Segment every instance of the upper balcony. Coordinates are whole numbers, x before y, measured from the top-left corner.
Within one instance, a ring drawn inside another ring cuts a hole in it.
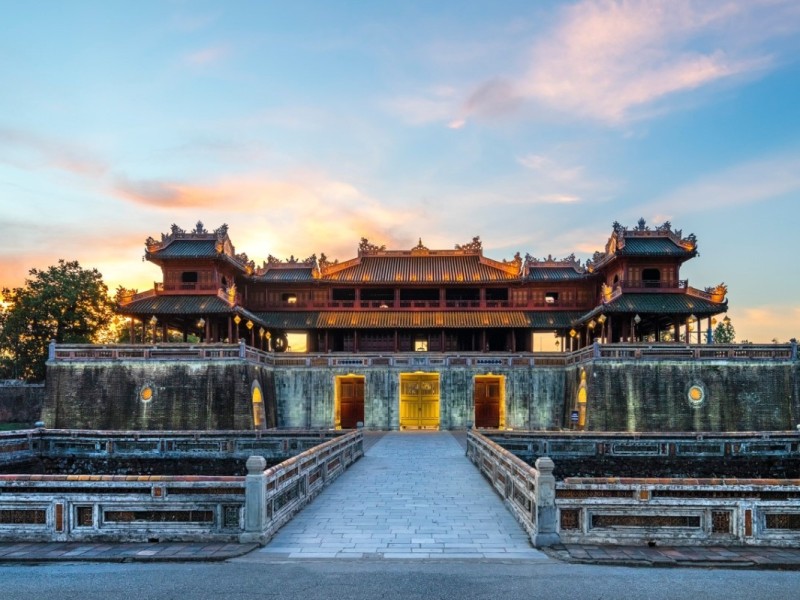
[[[556,299],[550,301],[543,299],[538,301],[478,300],[451,300],[441,301],[437,300],[365,301],[352,301],[302,302],[298,301],[264,302],[249,302],[248,309],[262,311],[278,310],[285,311],[344,310],[348,311],[371,310],[488,310],[496,309],[505,310],[588,309],[592,307],[592,303],[571,301]]]
[[[676,293],[685,293],[688,287],[688,280],[665,281],[655,280],[620,280],[614,287],[618,287],[624,292],[634,292],[639,293],[648,292],[667,293],[671,292]]]

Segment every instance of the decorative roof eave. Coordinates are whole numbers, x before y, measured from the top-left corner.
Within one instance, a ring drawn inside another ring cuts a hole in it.
[[[327,262],[325,254],[321,254],[321,260],[318,260],[315,253],[305,259],[301,260],[292,255],[285,260],[281,260],[269,254],[267,261],[263,262],[261,267],[254,269],[254,278],[262,277],[270,271],[281,270],[295,270],[307,268],[311,270],[312,277],[316,279],[320,277],[320,262]]]
[[[174,224],[171,225],[171,230],[169,234],[161,234],[160,242],[149,236],[145,241],[145,259],[158,263],[168,257],[158,255],[173,243],[186,240],[195,241],[214,241],[217,256],[247,274],[252,274],[254,270],[254,264],[245,253],[237,254],[228,234],[228,225],[224,224],[211,232],[207,231],[202,222],[198,221],[194,229],[187,231]],[[185,256],[179,258],[191,258],[191,256]]]
[[[249,320],[255,324],[263,327],[267,327],[267,322],[256,314],[238,304],[231,304],[232,296],[222,291],[216,295],[150,295],[137,298],[126,304],[118,304],[116,311],[124,315],[148,317],[154,316],[159,317],[163,320],[173,317],[187,316],[192,317],[207,317],[211,316],[232,317],[238,314],[241,318]]]
[[[693,316],[712,316],[726,312],[728,308],[728,300],[715,302],[704,297],[690,293],[682,294],[633,294],[617,294],[611,300],[604,302],[574,321],[573,325],[578,326],[600,315],[639,314],[644,315],[649,314]],[[660,298],[661,306],[656,304]]]
[[[644,218],[640,218],[635,228],[627,228],[615,221],[612,226],[613,231],[606,244],[604,252],[595,252],[592,258],[587,261],[587,270],[594,271],[605,266],[624,253],[627,238],[666,238],[684,251],[684,255],[679,257],[682,262],[697,255],[697,237],[692,233],[684,238],[681,230],[673,230],[670,220],[652,229],[646,225]]]
[[[539,259],[526,252],[524,263],[522,266],[522,276],[527,278],[531,268],[572,268],[576,273],[583,274],[587,272],[586,268],[582,266],[580,262],[573,253],[562,259],[555,259],[552,255],[548,255],[547,258]]]
[[[363,257],[384,257],[388,258],[409,257],[448,257],[477,256],[480,263],[486,266],[500,270],[513,278],[520,277],[523,263],[520,254],[516,253],[513,259],[509,261],[505,260],[499,261],[483,256],[482,243],[479,236],[474,236],[471,242],[461,245],[456,244],[454,249],[432,250],[426,247],[420,238],[417,245],[409,250],[387,250],[385,245],[379,245],[371,244],[367,238],[361,238],[356,258],[341,262],[330,262],[323,253],[319,262],[319,277],[323,278],[333,275],[350,268],[360,265]]]

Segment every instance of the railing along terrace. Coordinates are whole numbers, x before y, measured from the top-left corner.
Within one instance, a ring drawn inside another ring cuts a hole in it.
[[[548,457],[539,458],[533,468],[477,431],[469,430],[467,437],[467,455],[487,479],[528,534],[533,544],[538,547],[551,545],[558,541],[555,517],[553,463]]]
[[[620,280],[615,285],[626,291],[637,290],[635,291],[650,290],[664,291],[666,290],[685,291],[688,286],[688,280],[667,281],[655,280]]]
[[[488,438],[521,459],[529,462],[537,457],[546,456],[554,460],[573,460],[588,461],[595,458],[609,459],[644,458],[651,460],[668,457],[684,461],[700,458],[705,460],[717,458],[719,462],[739,458],[749,461],[755,459],[800,458],[800,439],[796,433],[784,431],[762,432],[625,432],[572,431],[567,433],[561,431],[499,431],[485,434]]]
[[[636,361],[643,360],[717,360],[794,361],[798,359],[797,344],[725,344],[637,343],[594,344],[573,352],[547,352],[543,353],[457,352],[348,353],[344,352],[316,353],[279,353],[263,351],[246,345],[243,340],[238,344],[159,344],[153,345],[131,344],[104,345],[51,343],[49,359],[57,362],[119,360],[232,360],[241,359],[258,364],[281,367],[431,367],[443,366],[534,367],[569,366],[596,360]]]
[[[254,300],[251,309],[256,310],[304,311],[315,310],[328,310],[332,311],[341,310],[384,310],[388,309],[423,310],[457,309],[462,310],[513,309],[560,309],[569,308],[590,310],[592,306],[584,302],[563,299],[547,300],[543,298],[535,300],[500,300],[488,299],[484,301],[476,300],[388,300],[306,301],[274,301],[270,302]]]
[[[0,432],[0,465],[4,465],[13,464],[26,461],[35,457],[37,449],[37,434],[36,430],[19,430],[10,432]]]
[[[758,479],[730,477],[669,477],[663,478],[621,477],[568,477],[554,484],[554,503],[557,513],[556,530],[562,543],[640,544],[661,542],[700,545],[712,544],[794,546],[800,543],[800,479]],[[647,462],[651,471],[667,459],[687,470],[691,461],[715,461],[719,464],[755,464],[759,461],[796,460],[800,453],[797,435],[791,432],[677,433],[640,432],[634,433],[606,432],[549,432],[497,431],[484,436],[517,458],[532,461],[538,457],[553,459],[555,466],[579,464],[583,470],[597,458],[606,470],[613,464],[622,469]],[[495,473],[496,487],[508,478],[497,479],[502,467],[499,460],[489,460],[482,470]]]
[[[363,455],[363,433],[358,429],[306,451],[272,468],[266,469],[266,462],[262,457],[254,456],[247,460],[245,533],[239,537],[242,542],[264,542],[270,538],[304,506],[309,502],[329,483],[341,474],[351,464]]]
[[[245,496],[245,478],[240,476],[58,475],[0,474],[0,541],[71,541],[110,540],[121,541],[202,540],[237,541],[242,531]]]
[[[110,458],[172,458],[203,457],[211,459],[248,456],[249,476],[241,476],[64,474],[0,474],[0,540],[29,541],[124,541],[201,540],[234,541],[268,538],[309,500],[363,454],[363,434],[320,431],[218,432],[123,432],[36,430],[0,434],[0,464],[26,463],[39,457],[87,457],[95,461]],[[283,458],[287,451],[295,455],[267,470],[265,456]],[[244,521],[254,515],[258,522],[255,528],[246,529]],[[257,465],[257,474],[252,474],[252,464]],[[258,481],[255,492],[251,489],[254,480]]]
[[[556,484],[556,503],[558,511],[558,530],[562,543],[653,543],[762,545],[788,547],[796,547],[800,541],[800,479],[780,480],[712,479],[590,478],[568,478]]]
[[[340,431],[320,430],[208,431],[135,431],[69,430],[39,429],[26,432],[16,432],[21,436],[26,433],[34,455],[48,457],[68,457],[98,459],[111,458],[202,458],[215,459],[224,458],[245,459],[255,454],[274,460],[282,460],[314,447],[330,439],[342,436]],[[0,453],[2,453],[4,436],[0,434]]]

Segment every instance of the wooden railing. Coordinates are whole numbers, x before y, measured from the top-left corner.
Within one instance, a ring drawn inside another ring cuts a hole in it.
[[[469,430],[467,437],[467,456],[478,468],[501,497],[508,508],[529,535],[532,542],[537,547],[551,545],[558,542],[555,519],[553,463],[548,457],[541,458],[536,461],[536,469],[530,466],[477,431]]]
[[[665,281],[657,280],[622,280],[616,283],[623,291],[645,291],[649,290],[662,291],[667,291],[671,290],[678,291],[686,291],[688,284],[688,280]]]
[[[560,299],[550,303],[544,299],[538,300],[496,300],[488,299],[484,301],[474,300],[401,300],[396,302],[392,300],[371,300],[323,301],[267,302],[251,301],[249,309],[257,311],[276,310],[291,312],[292,311],[346,310],[350,311],[357,310],[440,310],[444,309],[459,310],[492,310],[497,309],[540,310],[577,309],[590,310],[593,305],[575,300]]]

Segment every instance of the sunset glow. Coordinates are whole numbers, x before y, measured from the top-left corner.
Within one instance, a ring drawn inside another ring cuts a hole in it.
[[[697,288],[725,283],[738,340],[785,342],[800,335],[800,293],[795,250],[800,212],[800,7],[796,0],[733,0],[723,3],[686,0],[353,3],[349,2],[193,1],[118,3],[87,0],[44,11],[40,4],[0,0],[0,76],[0,288],[21,285],[31,268],[45,268],[63,258],[100,271],[112,293],[118,285],[145,290],[161,279],[160,268],[142,260],[145,239],[168,231],[172,223],[190,229],[199,219],[211,230],[226,222],[235,248],[260,265],[268,256],[304,258],[314,253],[345,261],[355,256],[360,237],[391,249],[411,249],[421,237],[428,248],[452,248],[480,235],[487,256],[499,260],[521,255],[587,258],[605,246],[614,220],[632,227],[640,217],[697,234],[699,257],[686,263],[680,274]]]

